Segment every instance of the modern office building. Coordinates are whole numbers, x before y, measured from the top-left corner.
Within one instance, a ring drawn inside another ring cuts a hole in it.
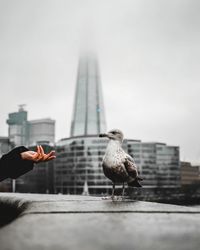
[[[9,139],[12,147],[23,145],[28,146],[30,146],[38,144],[49,144],[54,145],[55,141],[55,120],[53,120],[49,118],[33,120],[28,121],[28,112],[24,110],[24,105],[20,105],[19,107],[19,111],[18,112],[10,113],[8,118],[7,123],[9,126]]]
[[[90,135],[96,135],[102,132],[106,132],[106,126],[105,115],[102,90],[100,76],[97,59],[93,54],[89,54],[91,55],[86,55],[81,57],[79,61],[76,89],[75,99],[73,111],[73,116],[71,126],[71,137],[75,136]]]
[[[173,146],[169,146],[164,143],[159,143],[155,142],[149,143],[139,141],[131,140],[127,140],[127,147],[128,147],[127,151],[130,155],[134,157],[136,164],[144,179],[142,184],[147,187],[171,187],[180,186],[180,180],[179,147]]]
[[[156,162],[158,167],[157,186],[160,187],[174,187],[179,186],[181,185],[180,180],[180,152],[179,147],[175,146],[169,146],[165,144],[157,143],[156,144]]]
[[[107,139],[100,138],[97,136],[84,136],[72,137],[60,140],[57,145],[57,154],[55,174],[55,192],[57,193],[80,194],[85,192],[85,186],[87,186],[88,193],[93,194],[97,194],[108,193],[112,189],[111,181],[104,176],[101,164],[104,156],[108,141]],[[144,143],[138,140],[124,140],[123,145],[124,150],[133,157],[138,168],[140,175],[144,178],[143,185],[145,188],[166,187],[176,187],[180,186],[179,148],[177,147],[168,146],[162,143]]]
[[[47,118],[45,119],[40,119],[28,121],[28,145],[45,144],[49,144],[53,145],[55,142],[55,120],[49,119],[51,118]]]
[[[101,164],[106,147],[107,143],[107,140],[100,138],[97,135],[72,137],[60,140],[57,145],[56,153],[57,157],[55,161],[55,177],[54,181],[56,193],[79,194],[86,193],[95,194],[99,194],[107,192],[110,187],[110,181],[106,179],[103,173]]]
[[[181,162],[181,184],[182,186],[187,185],[196,184],[200,184],[200,171],[199,166],[192,166],[190,162]]]
[[[27,124],[27,118],[28,114],[27,111],[24,110],[24,105],[19,105],[19,109],[18,112],[14,112],[9,114],[9,118],[7,120],[7,124],[9,125],[8,130],[8,134],[10,142],[12,146],[13,147],[27,144],[28,137]]]

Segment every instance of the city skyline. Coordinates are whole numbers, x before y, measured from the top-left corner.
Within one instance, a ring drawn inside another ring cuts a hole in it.
[[[7,135],[7,126],[5,122],[9,113],[17,110],[17,104],[26,103],[29,114],[29,119],[37,119],[49,116],[57,121],[56,130],[56,140],[69,136],[71,123],[73,100],[75,90],[76,74],[79,54],[81,49],[87,47],[92,47],[97,53],[99,60],[103,88],[108,129],[119,128],[124,131],[125,137],[139,139],[146,142],[151,141],[165,142],[169,145],[179,145],[181,150],[181,159],[200,163],[200,155],[199,137],[197,133],[200,123],[198,101],[200,93],[199,88],[200,77],[198,67],[200,60],[199,46],[200,42],[199,25],[199,3],[195,1],[166,1],[103,1],[99,2],[87,1],[83,3],[79,1],[59,1],[55,3],[51,1],[41,1],[37,4],[33,1],[25,1],[19,0],[17,4],[13,1],[6,2],[1,0],[0,5],[1,20],[0,24],[1,38],[0,80],[3,94],[0,100],[0,127],[1,135]]]

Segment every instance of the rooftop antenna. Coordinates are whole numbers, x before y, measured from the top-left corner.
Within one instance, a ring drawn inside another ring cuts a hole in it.
[[[25,108],[26,104],[20,104],[19,106],[18,104],[19,110],[20,111],[24,111],[24,106]]]

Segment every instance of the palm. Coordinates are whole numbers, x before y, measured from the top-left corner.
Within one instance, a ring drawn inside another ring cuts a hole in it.
[[[56,158],[55,153],[55,151],[51,151],[50,153],[46,154],[45,154],[43,149],[42,146],[37,146],[37,152],[33,151],[28,151],[21,153],[23,159],[25,160],[29,160],[33,161],[37,163],[40,162],[45,162]]]

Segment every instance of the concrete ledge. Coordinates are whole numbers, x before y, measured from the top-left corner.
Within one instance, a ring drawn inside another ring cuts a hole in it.
[[[114,202],[107,200],[103,200],[99,197],[83,196],[51,195],[17,194],[6,194],[4,193],[0,195],[0,200],[20,201],[22,204],[26,205],[24,210],[15,221],[0,229],[0,234],[1,250],[50,249],[71,249],[94,250],[103,249],[107,250],[118,249],[132,250],[133,249],[151,250],[162,249],[195,250],[199,248],[200,241],[199,237],[200,231],[200,210],[197,208],[190,208],[182,206],[169,205],[149,202],[132,201],[128,200],[124,202],[118,201]]]

